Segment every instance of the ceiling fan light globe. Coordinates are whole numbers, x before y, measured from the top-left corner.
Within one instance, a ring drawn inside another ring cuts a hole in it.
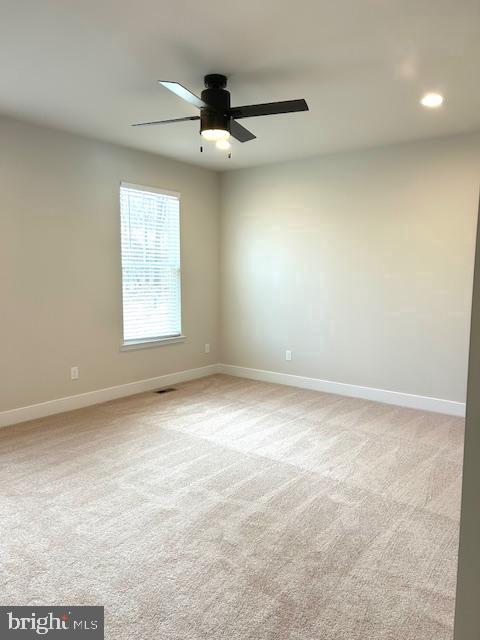
[[[220,129],[205,129],[201,131],[201,135],[208,141],[213,141],[228,140],[230,136],[230,132],[228,130]]]

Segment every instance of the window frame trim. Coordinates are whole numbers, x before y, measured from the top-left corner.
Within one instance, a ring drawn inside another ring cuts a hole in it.
[[[186,338],[183,331],[183,313],[182,250],[182,225],[181,202],[181,195],[178,191],[142,185],[121,180],[118,189],[119,220],[120,252],[120,273],[121,305],[121,334],[120,351],[127,351],[155,347],[184,342]],[[180,333],[168,336],[157,336],[126,340],[124,338],[124,307],[123,284],[123,265],[122,242],[122,232],[121,191],[122,187],[140,191],[147,192],[174,197],[178,199],[179,231],[179,254],[180,304]]]
[[[152,338],[124,341],[120,347],[120,351],[126,351],[142,349],[163,346],[168,344],[181,343],[186,340],[186,336],[182,334],[178,335],[159,338]]]

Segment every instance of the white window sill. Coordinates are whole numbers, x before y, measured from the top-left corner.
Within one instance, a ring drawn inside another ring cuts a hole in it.
[[[178,336],[175,336],[162,338],[142,340],[135,340],[124,342],[120,347],[120,351],[126,351],[142,349],[163,346],[168,344],[184,342],[186,338],[183,334]]]

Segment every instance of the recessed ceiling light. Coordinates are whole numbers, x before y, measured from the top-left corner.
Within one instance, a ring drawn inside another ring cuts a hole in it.
[[[423,106],[430,108],[436,108],[441,106],[444,100],[443,96],[437,93],[427,93],[422,97],[420,101]]]

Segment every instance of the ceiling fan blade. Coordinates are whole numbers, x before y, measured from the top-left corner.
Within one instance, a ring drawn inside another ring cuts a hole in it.
[[[240,106],[231,108],[230,113],[233,118],[241,118],[288,113],[302,111],[308,111],[308,105],[304,99],[300,99],[298,100],[292,100],[261,104]]]
[[[189,116],[191,117],[186,117],[157,121],[138,123],[130,125],[134,127],[143,126],[152,126],[162,124],[172,123],[185,121],[189,121],[200,120],[200,116]]]
[[[242,143],[255,139],[257,137],[253,133],[248,130],[237,122],[231,119],[230,128],[230,132],[232,136]]]
[[[159,80],[158,82],[163,86],[169,90],[174,93],[179,97],[200,109],[208,106],[205,102],[182,85],[176,82]]]

